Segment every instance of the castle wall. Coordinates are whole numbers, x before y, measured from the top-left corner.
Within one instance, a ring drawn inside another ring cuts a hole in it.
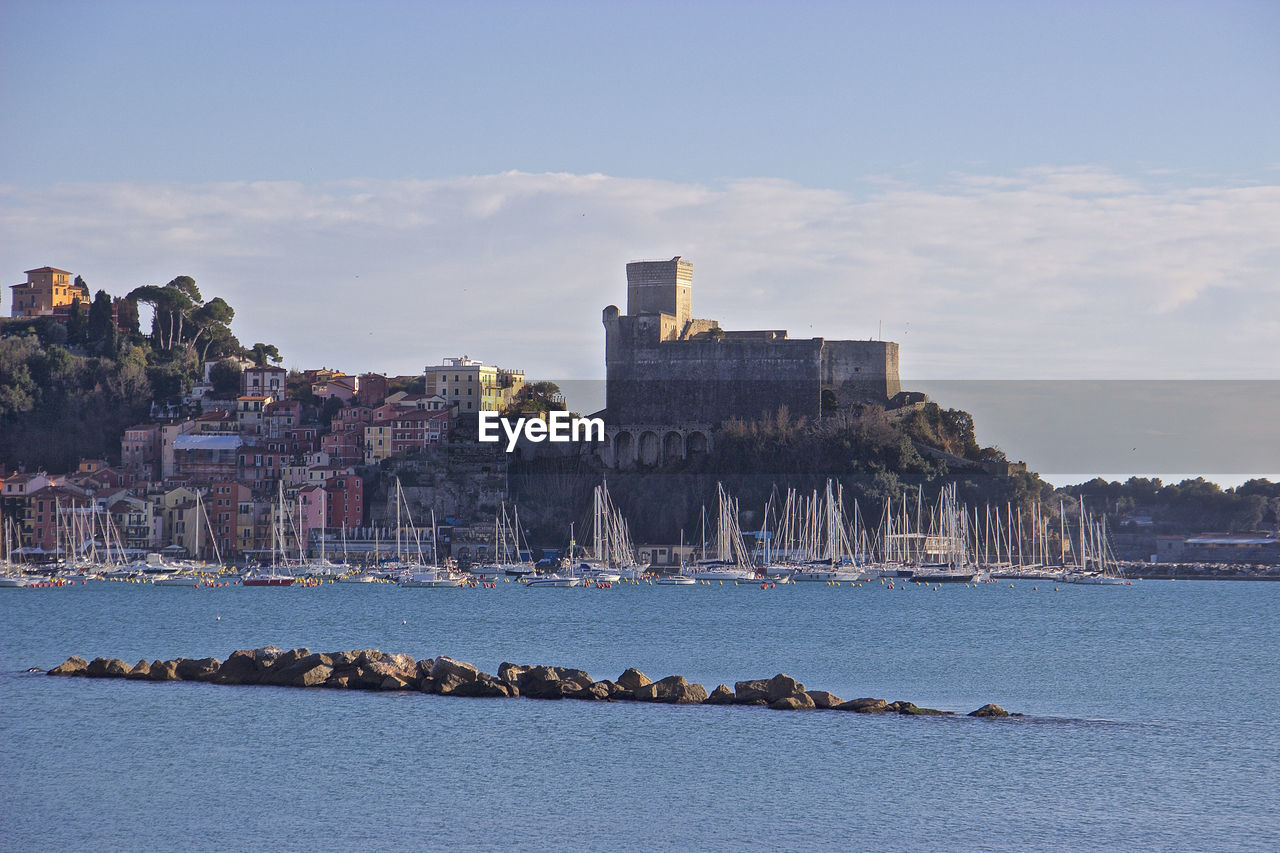
[[[610,424],[707,422],[714,424],[735,417],[749,419],[771,415],[785,405],[793,415],[817,416],[821,403],[821,388],[818,381],[823,343],[821,339],[793,340],[734,339],[661,340],[656,337],[657,326],[650,317],[610,316],[606,309],[606,364],[607,370],[606,409]]]
[[[898,367],[899,346],[896,342],[874,341],[847,341],[826,341],[823,348],[820,376],[822,390],[831,390],[841,404],[863,401],[885,401],[901,391]]]
[[[753,419],[772,416],[783,406],[795,417],[820,417],[824,392],[832,392],[841,406],[864,401],[884,402],[900,392],[897,343],[879,341],[829,341],[822,338],[788,339],[784,330],[724,331],[715,321],[692,319],[690,311],[692,265],[677,258],[670,261],[628,263],[628,314],[623,315],[615,305],[605,308],[602,318],[606,333],[606,422],[618,433],[610,454],[622,465],[629,458],[640,464],[676,455],[681,442],[671,430],[692,423],[714,426],[732,418]]]

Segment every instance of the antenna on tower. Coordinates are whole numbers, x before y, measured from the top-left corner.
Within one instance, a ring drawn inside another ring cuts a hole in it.
[[[882,320],[878,320],[878,329],[877,340],[882,342]]]

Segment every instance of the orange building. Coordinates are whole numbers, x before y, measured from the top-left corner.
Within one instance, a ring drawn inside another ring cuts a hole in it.
[[[72,273],[47,266],[26,271],[27,282],[11,286],[12,294],[12,317],[34,317],[51,315],[57,307],[70,306],[77,297],[88,309],[90,295],[87,287],[70,281]]]

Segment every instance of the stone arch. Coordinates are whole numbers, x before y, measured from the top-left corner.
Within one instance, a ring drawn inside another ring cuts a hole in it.
[[[621,429],[614,437],[613,448],[614,465],[620,468],[632,463],[634,456],[634,438],[630,432]]]
[[[686,448],[688,455],[702,454],[707,452],[708,448],[708,439],[706,434],[698,429],[688,434],[686,442]]]
[[[639,461],[644,465],[656,465],[660,458],[660,443],[657,433],[647,429],[639,436]]]
[[[662,455],[664,462],[680,459],[684,457],[684,437],[678,432],[673,430],[667,432],[664,436],[662,442]]]

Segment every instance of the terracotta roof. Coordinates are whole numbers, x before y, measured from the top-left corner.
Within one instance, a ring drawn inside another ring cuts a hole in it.
[[[47,266],[39,268],[24,271],[25,274],[40,272],[48,272],[59,273],[69,275],[73,274],[67,271]]]

